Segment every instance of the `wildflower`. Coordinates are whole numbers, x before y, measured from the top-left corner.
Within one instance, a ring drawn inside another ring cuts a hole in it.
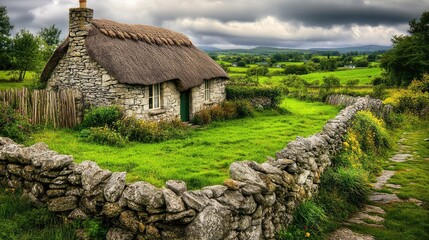
[[[306,232],[305,235],[305,237],[309,238],[311,234],[308,232]]]

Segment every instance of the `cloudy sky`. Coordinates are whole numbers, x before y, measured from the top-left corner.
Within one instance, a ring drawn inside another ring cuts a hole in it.
[[[383,45],[389,45],[392,35],[406,34],[408,27],[408,21],[413,18],[418,18],[424,10],[429,11],[429,0],[118,0],[88,0],[88,7],[94,9],[95,18],[104,18],[126,23],[136,23],[160,26],[184,33],[190,37],[194,44],[226,48],[247,48],[261,45],[268,46],[295,48],[326,47],[340,47],[372,44]],[[0,5],[6,5],[15,32],[20,29],[26,28],[35,33],[42,27],[54,24],[62,29],[63,37],[67,35],[68,9],[79,5],[79,0],[0,0]]]

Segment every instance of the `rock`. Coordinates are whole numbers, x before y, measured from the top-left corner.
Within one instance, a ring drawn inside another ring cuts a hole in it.
[[[231,224],[231,212],[222,206],[217,205],[215,206],[207,206],[203,211],[199,213],[196,217],[186,228],[186,239],[200,240],[204,240],[208,239],[213,240],[222,240],[226,238],[230,230]],[[256,238],[246,238],[249,239],[258,239]]]
[[[208,205],[209,201],[208,197],[202,192],[200,191],[187,191],[182,194],[182,198],[188,207],[196,210],[200,212]]]
[[[131,231],[131,232],[136,233],[139,231],[140,226],[140,222],[139,222],[137,217],[133,211],[124,211],[120,213],[120,215],[119,220],[122,225]],[[142,222],[141,225],[142,223],[144,227],[144,225]]]
[[[185,204],[184,203],[180,197],[175,194],[172,190],[168,189],[164,189],[162,190],[166,206],[168,212],[174,213],[179,212],[186,210]]]
[[[70,174],[67,179],[71,184],[76,185],[81,185],[82,183],[81,179],[81,175],[74,174]]]
[[[287,166],[286,171],[289,173],[293,174],[297,172],[298,171],[298,167],[296,163],[295,162],[291,163],[291,164]]]
[[[126,172],[114,172],[111,176],[104,189],[104,195],[105,199],[109,202],[116,202],[120,197],[122,193],[125,188],[126,183],[125,178],[126,180]]]
[[[217,198],[223,195],[224,193],[228,188],[228,187],[220,185],[216,185],[212,186],[204,187],[203,190],[208,190],[212,192],[214,198]]]
[[[32,176],[35,170],[35,167],[30,165],[28,165],[24,167],[22,171],[22,177],[28,181],[32,181],[33,179],[33,177]]]
[[[227,190],[224,194],[224,195],[216,199],[216,200],[224,205],[225,205],[231,210],[237,210],[240,208],[244,201],[245,200],[242,194],[238,191]]]
[[[81,175],[86,169],[90,168],[94,168],[98,167],[98,164],[92,161],[84,161],[74,167],[73,172],[74,174]]]
[[[148,238],[146,239],[160,239],[161,236],[160,235],[159,231],[155,226],[151,224],[146,227],[146,235],[148,235]]]
[[[187,191],[187,187],[185,182],[184,181],[176,180],[168,180],[166,183],[166,187],[173,191],[174,192],[178,195],[180,195],[184,192]]]
[[[42,153],[40,152],[44,152],[49,151],[49,148],[45,143],[41,142],[39,143],[37,143],[29,147],[23,148],[21,149],[20,153],[20,157],[19,162],[25,164],[31,164],[31,160],[33,156]]]
[[[163,194],[161,190],[146,182],[140,181],[141,182],[136,182],[126,187],[123,193],[123,195],[127,200],[132,201],[138,204],[143,205],[149,206],[153,208],[159,208],[165,205]]]
[[[230,175],[233,179],[253,185],[255,185],[261,188],[266,188],[266,184],[264,182],[259,176],[257,172],[247,165],[250,163],[247,161],[243,161],[245,162],[235,162],[231,164],[230,169]]]
[[[241,231],[245,230],[251,226],[252,221],[252,217],[247,215],[245,215],[241,217],[239,222],[237,230]]]
[[[190,217],[194,217],[196,215],[196,211],[192,209],[178,213],[168,214],[166,214],[165,220],[168,221],[175,221],[183,218]]]
[[[111,176],[111,172],[107,170],[103,170],[97,165],[92,165],[92,166],[85,169],[82,173],[81,179],[82,183],[82,186],[84,190],[89,191],[105,180]]]
[[[42,164],[41,169],[44,171],[48,171],[54,169],[61,169],[68,166],[69,164],[73,162],[73,158],[71,156],[65,155],[54,155],[49,159],[45,161],[42,162]]]
[[[246,185],[246,183],[241,182],[231,179],[226,179],[223,184],[229,189],[234,190],[239,190],[241,186],[242,187]]]
[[[50,150],[37,154],[33,155],[31,160],[31,164],[36,167],[41,167],[45,161],[50,161],[53,157],[58,155],[58,153],[54,151]]]
[[[74,220],[79,219],[84,220],[88,218],[88,216],[79,208],[77,208],[73,210],[68,216],[68,218]]]
[[[239,235],[239,239],[261,239],[262,232],[262,228],[260,224],[257,224],[259,225],[249,227],[249,228],[244,231],[240,232]]]
[[[348,240],[373,240],[375,239],[373,236],[360,234],[354,232],[349,229],[345,228],[340,228],[342,229],[338,229],[327,238],[330,240],[343,240],[341,239]]]
[[[119,216],[122,210],[118,203],[105,203],[102,210],[101,214],[104,215],[109,218],[113,218]]]
[[[35,182],[32,188],[31,189],[32,194],[37,197],[39,197],[43,195],[44,194],[44,190],[45,190],[43,185],[41,183]]]
[[[298,175],[297,179],[297,183],[298,185],[302,185],[306,182],[309,175],[310,175],[311,171],[307,170],[305,170],[299,175]]]
[[[64,196],[66,191],[61,189],[51,189],[46,191],[46,195],[51,198],[56,197]]]
[[[12,174],[19,176],[23,175],[22,174],[22,171],[23,167],[19,165],[13,164],[8,164],[7,167],[7,171]]]
[[[48,207],[50,211],[57,212],[61,212],[75,209],[76,207],[77,209],[77,198],[73,196],[68,196],[64,197],[61,197],[53,199],[51,199],[48,203]]]
[[[114,228],[110,228],[106,236],[106,239],[109,240],[131,240],[134,238],[134,234],[132,232],[124,230],[125,229],[118,228],[112,227]]]

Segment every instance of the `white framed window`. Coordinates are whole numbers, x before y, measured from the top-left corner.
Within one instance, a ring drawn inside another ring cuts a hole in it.
[[[161,106],[161,84],[157,83],[159,84],[156,84],[149,86],[149,109],[159,109]]]
[[[209,101],[211,98],[211,85],[209,80],[204,80],[204,97],[205,101]]]

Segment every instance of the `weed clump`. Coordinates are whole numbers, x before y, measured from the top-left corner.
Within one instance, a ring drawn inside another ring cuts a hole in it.
[[[18,142],[23,142],[28,139],[31,133],[32,129],[30,122],[30,120],[21,114],[20,114],[18,110],[15,110],[10,106],[0,102],[0,134],[3,136],[8,137]]]

